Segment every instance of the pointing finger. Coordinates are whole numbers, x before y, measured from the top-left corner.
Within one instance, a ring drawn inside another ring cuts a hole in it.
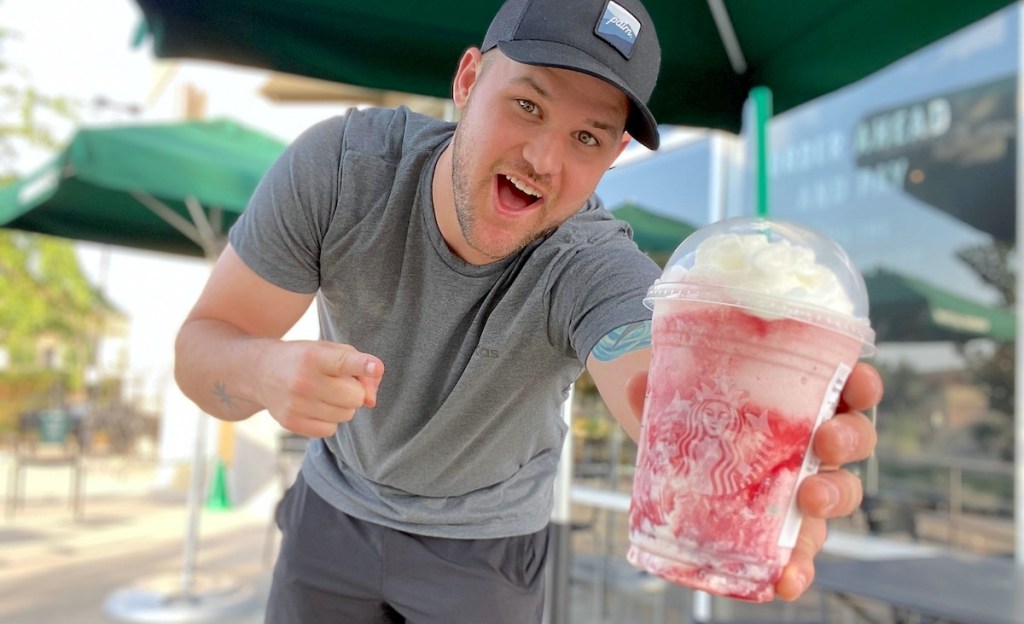
[[[379,365],[380,375],[376,376],[358,376],[357,378],[364,388],[366,395],[364,402],[365,407],[376,407],[377,395],[383,372],[383,365]]]

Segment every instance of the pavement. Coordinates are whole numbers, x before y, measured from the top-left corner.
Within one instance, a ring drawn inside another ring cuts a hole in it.
[[[273,559],[267,552],[276,548],[276,529],[269,521],[273,501],[261,500],[243,507],[201,510],[192,584],[184,585],[185,539],[189,518],[185,487],[156,487],[154,463],[115,457],[88,457],[83,513],[77,521],[67,504],[71,470],[61,467],[31,468],[26,473],[25,502],[12,517],[6,514],[0,522],[0,624],[98,624],[134,620],[114,619],[106,612],[105,603],[118,592],[157,583],[174,591],[190,586],[199,594],[213,583],[249,596],[234,619],[217,620],[229,624],[255,624],[262,621],[262,609]],[[4,481],[4,500],[10,485],[10,458],[0,458],[0,476]]]
[[[187,622],[214,621],[223,624],[262,624],[263,610],[279,534],[269,519],[280,490],[272,486],[245,505],[219,509],[202,504],[192,586],[200,596],[211,586],[226,590],[225,597],[243,596],[241,613],[204,620],[201,605],[192,617],[173,617],[182,610],[132,611],[134,618],[113,617],[108,605],[119,604],[126,592],[157,584],[173,593],[184,586],[185,539],[189,518],[185,483],[156,488],[155,463],[118,457],[88,457],[83,515],[76,521],[69,505],[70,471],[66,468],[35,468],[28,470],[25,503],[13,517],[0,517],[0,624],[102,624],[122,622]],[[593,584],[574,582],[570,589],[570,624],[632,624],[658,621],[657,611],[664,611],[664,622],[691,622],[693,592],[670,586],[664,594],[611,592],[602,601]],[[817,599],[811,595],[801,603],[752,606],[728,601],[715,604],[715,621],[803,621],[821,619]],[[6,501],[11,459],[0,454],[0,480]],[[573,553],[592,550],[593,536],[575,536]]]

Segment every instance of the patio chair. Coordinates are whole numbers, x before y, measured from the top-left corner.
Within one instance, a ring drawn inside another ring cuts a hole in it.
[[[85,474],[85,464],[80,436],[71,414],[62,408],[22,414],[19,419],[19,425],[12,438],[13,457],[8,480],[6,508],[7,518],[13,518],[18,509],[24,507],[26,474],[29,469],[67,468],[69,473],[69,505],[76,521],[83,517],[83,497]]]

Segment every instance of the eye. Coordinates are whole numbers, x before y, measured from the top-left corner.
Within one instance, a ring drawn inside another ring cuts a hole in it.
[[[577,136],[578,140],[585,145],[590,146],[596,147],[600,145],[600,141],[591,133],[587,131],[580,131]]]
[[[525,99],[517,98],[516,102],[519,107],[527,113],[532,115],[538,113],[538,106],[534,102]]]

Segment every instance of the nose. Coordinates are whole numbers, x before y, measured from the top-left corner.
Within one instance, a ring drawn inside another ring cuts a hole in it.
[[[551,175],[557,173],[562,165],[564,157],[564,146],[562,138],[549,131],[539,131],[528,136],[523,148],[523,156],[531,165],[538,175]]]

